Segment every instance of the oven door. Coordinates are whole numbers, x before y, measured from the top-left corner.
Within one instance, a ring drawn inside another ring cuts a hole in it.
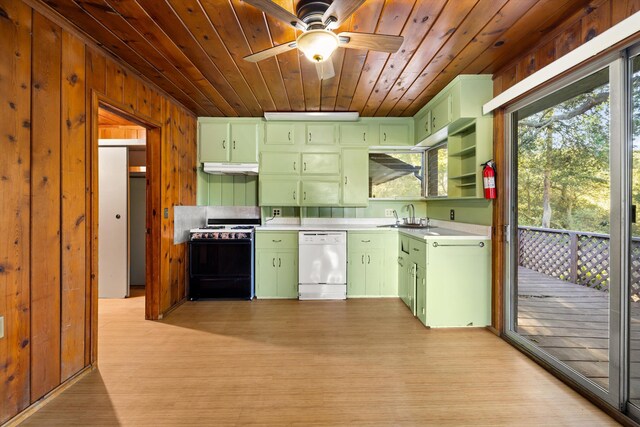
[[[251,239],[231,239],[227,240],[201,240],[189,242],[189,264],[191,281],[189,293],[190,299],[194,300],[200,298],[251,298],[252,290],[252,267],[253,261],[252,254],[253,250]]]

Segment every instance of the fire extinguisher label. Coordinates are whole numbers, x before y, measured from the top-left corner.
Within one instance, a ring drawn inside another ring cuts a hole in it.
[[[492,177],[484,177],[484,188],[487,189],[491,189],[495,188],[495,179]]]

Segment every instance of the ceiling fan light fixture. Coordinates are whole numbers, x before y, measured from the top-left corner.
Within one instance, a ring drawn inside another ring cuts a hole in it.
[[[301,34],[297,39],[296,42],[298,48],[310,61],[318,63],[328,60],[332,54],[338,47],[340,42],[338,36],[333,32],[322,29],[311,30]]]

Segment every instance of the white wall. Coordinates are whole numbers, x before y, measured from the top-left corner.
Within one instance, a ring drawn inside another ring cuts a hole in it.
[[[130,285],[145,285],[145,230],[146,208],[146,177],[131,177],[130,180]]]

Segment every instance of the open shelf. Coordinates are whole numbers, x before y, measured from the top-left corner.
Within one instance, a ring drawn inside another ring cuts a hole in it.
[[[477,183],[473,182],[471,183],[456,184],[457,187],[475,187]]]
[[[461,157],[467,155],[475,154],[476,145],[472,145],[472,146],[465,148],[460,151],[453,153],[449,154],[450,157]]]
[[[465,178],[474,177],[476,176],[476,172],[471,172],[467,173],[451,177],[449,178],[452,179],[461,179]]]

